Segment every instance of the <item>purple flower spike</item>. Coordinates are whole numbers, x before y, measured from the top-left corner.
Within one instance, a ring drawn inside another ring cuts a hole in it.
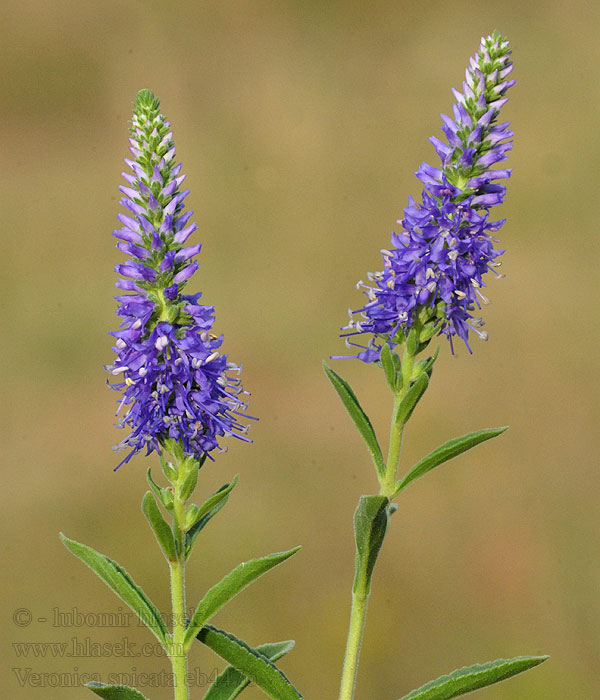
[[[219,447],[219,437],[234,435],[247,442],[247,427],[241,423],[246,406],[239,376],[240,369],[219,352],[223,338],[211,333],[215,308],[197,303],[201,294],[187,295],[181,292],[199,265],[191,259],[200,252],[200,244],[184,247],[185,241],[196,228],[195,224],[186,225],[193,212],[183,212],[183,200],[187,193],[178,190],[185,176],[180,176],[181,165],[174,164],[175,150],[169,123],[160,112],[158,99],[147,89],[137,95],[131,127],[130,150],[135,159],[125,161],[134,174],[123,174],[129,186],[119,188],[125,196],[122,203],[132,216],[119,214],[118,219],[124,227],[113,234],[121,240],[116,246],[133,259],[116,266],[116,272],[128,279],[118,279],[116,287],[129,293],[116,297],[120,304],[116,314],[123,319],[119,330],[114,332],[116,359],[107,369],[118,381],[111,387],[122,393],[117,413],[120,427],[127,427],[132,432],[115,448],[129,450],[122,464],[143,448],[160,453],[166,440],[176,440],[186,454],[200,460]]]
[[[379,361],[382,342],[393,346],[404,341],[410,329],[415,327],[422,347],[436,334],[444,334],[451,343],[455,335],[463,340],[470,352],[468,337],[471,330],[484,340],[488,335],[480,329],[483,323],[471,313],[488,302],[482,291],[485,273],[498,266],[496,259],[504,251],[494,250],[494,234],[505,221],[488,221],[489,209],[503,202],[506,186],[495,181],[511,177],[510,169],[491,169],[494,165],[507,159],[513,134],[508,123],[496,124],[500,109],[506,102],[505,93],[516,81],[506,79],[512,71],[509,44],[497,31],[490,36],[482,38],[478,53],[470,60],[462,93],[455,90],[454,119],[442,114],[442,130],[448,144],[435,137],[430,139],[441,161],[439,168],[422,162],[416,174],[424,186],[421,202],[417,204],[410,198],[401,221],[402,231],[392,234],[392,248],[383,251],[383,271],[367,275],[371,284],[359,283],[368,299],[366,305],[350,314],[350,324],[344,328],[347,345],[360,349],[354,356],[366,362]],[[353,342],[349,338],[366,333],[372,335],[366,345]]]

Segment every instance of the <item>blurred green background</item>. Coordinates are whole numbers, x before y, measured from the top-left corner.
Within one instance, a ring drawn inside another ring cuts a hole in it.
[[[54,612],[117,613],[121,603],[58,542],[58,530],[99,549],[126,566],[163,610],[168,610],[167,570],[139,509],[149,460],[139,457],[115,474],[111,446],[122,436],[113,426],[114,395],[106,389],[103,364],[112,360],[108,331],[116,327],[113,265],[121,259],[113,240],[132,100],[142,86],[155,90],[172,125],[203,247],[192,289],[217,306],[217,330],[226,336],[225,352],[244,365],[244,385],[252,392],[253,446],[234,441],[228,453],[205,467],[199,488],[206,494],[239,472],[241,481],[226,510],[210,526],[190,563],[189,605],[240,560],[303,543],[304,550],[238,598],[214,620],[253,644],[294,637],[298,646],[280,665],[308,699],[336,698],[347,625],[353,565],[352,514],[359,495],[377,490],[367,456],[321,369],[322,358],[345,352],[337,330],[362,300],[354,282],[381,266],[380,254],[410,195],[421,191],[413,172],[422,160],[436,160],[427,138],[439,132],[439,112],[447,112],[480,37],[496,28],[511,39],[517,84],[503,113],[516,132],[502,238],[505,280],[489,282],[492,304],[485,312],[490,341],[452,355],[444,343],[432,386],[410,426],[405,443],[405,467],[447,438],[483,427],[510,424],[511,431],[413,485],[402,498],[376,572],[358,684],[358,698],[395,699],[429,679],[468,663],[523,654],[550,653],[548,664],[483,692],[487,700],[586,700],[600,697],[600,570],[598,522],[597,397],[598,224],[595,211],[600,153],[599,12],[594,3],[572,2],[211,2],[32,0],[1,4],[1,90],[3,367],[2,414],[5,489],[1,512],[3,539],[3,665],[0,695],[18,700],[71,700],[92,696],[76,685],[78,674],[137,674],[169,669],[158,654],[135,658],[18,657],[13,643],[129,640],[139,646],[155,639],[142,628],[55,625]],[[350,359],[334,366],[352,382],[380,432],[386,431],[390,405],[380,372]],[[223,664],[201,647],[190,658],[199,680]],[[139,686],[153,700],[168,700],[172,690]],[[31,611],[31,625],[12,617],[21,608]]]

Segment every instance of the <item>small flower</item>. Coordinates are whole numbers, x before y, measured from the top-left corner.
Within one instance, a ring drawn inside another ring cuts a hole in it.
[[[369,274],[370,285],[359,283],[368,298],[367,304],[351,313],[346,338],[364,333],[373,334],[366,347],[346,340],[348,345],[360,348],[357,358],[367,362],[378,361],[382,342],[394,345],[403,341],[410,328],[416,328],[425,343],[436,333],[446,335],[452,345],[453,336],[461,337],[469,350],[468,337],[470,330],[486,340],[488,335],[479,329],[483,322],[472,315],[473,310],[489,302],[481,289],[486,286],[482,276],[491,269],[499,277],[494,268],[501,264],[495,260],[503,251],[494,249],[495,235],[505,221],[488,221],[489,209],[503,202],[506,188],[495,181],[510,177],[511,170],[490,167],[507,159],[513,134],[508,123],[496,124],[500,109],[506,102],[505,93],[516,81],[507,79],[512,71],[508,41],[496,33],[482,39],[478,52],[470,61],[462,93],[455,90],[454,119],[442,114],[442,128],[447,144],[435,137],[430,138],[442,163],[439,169],[423,162],[416,173],[424,186],[421,202],[416,203],[410,198],[401,221],[402,231],[392,234],[392,249],[382,251],[383,271]],[[358,321],[353,314],[361,314]]]
[[[200,252],[200,243],[186,247],[187,240],[197,227],[188,223],[193,211],[184,212],[183,202],[189,191],[179,189],[185,178],[175,160],[175,149],[169,123],[159,111],[159,101],[148,89],[138,93],[131,125],[130,150],[134,158],[124,160],[133,173],[122,173],[128,185],[119,188],[124,195],[120,202],[130,213],[117,216],[123,226],[112,234],[118,239],[117,247],[132,259],[114,268],[120,276],[115,285],[126,293],[116,297],[120,305],[116,313],[122,318],[120,329],[114,333],[117,359],[105,369],[120,380],[111,386],[122,393],[117,413],[120,417],[119,427],[128,427],[132,431],[115,449],[131,449],[119,467],[141,449],[160,452],[165,440],[174,439],[182,446],[185,453],[199,460],[218,447],[218,437],[234,435],[247,442],[246,427],[238,421],[246,407],[239,377],[240,368],[219,351],[224,338],[211,334],[215,307],[199,304],[201,294],[185,295],[182,290],[199,265],[192,259]]]

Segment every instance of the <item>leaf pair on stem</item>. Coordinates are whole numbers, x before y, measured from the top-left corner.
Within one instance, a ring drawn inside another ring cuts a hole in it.
[[[427,347],[431,336],[423,338],[412,328],[397,344],[404,349],[401,358],[387,342],[382,345],[379,364],[394,398],[387,460],[385,460],[373,426],[349,383],[324,363],[325,372],[360,434],[371,457],[380,486],[379,495],[361,495],[354,517],[356,560],[351,615],[339,700],[353,700],[364,624],[374,567],[388,529],[391,516],[398,507],[391,501],[411,483],[432,470],[473,447],[504,432],[507,427],[479,430],[445,442],[411,467],[401,479],[397,478],[404,428],[427,389],[438,352],[429,357],[417,360],[416,355]],[[545,660],[547,656],[530,656],[479,664],[458,670],[439,678],[404,696],[401,700],[447,700],[497,682],[535,666]]]
[[[233,700],[252,681],[275,700],[301,700],[301,696],[273,662],[293,649],[293,641],[272,643],[253,648],[233,635],[208,624],[209,620],[236,595],[262,575],[296,553],[300,547],[243,562],[208,590],[197,606],[190,620],[178,620],[176,608],[185,611],[183,594],[174,600],[174,625],[172,634],[167,628],[159,611],[149,598],[118,563],[92,549],[61,534],[62,541],[69,550],[92,569],[138,616],[155,635],[173,664],[176,692],[187,698],[187,684],[178,686],[178,680],[185,676],[180,668],[196,638],[230,664],[217,678],[205,695],[206,700]],[[238,478],[221,487],[200,506],[191,505],[186,508],[185,503],[195,487],[199,465],[176,454],[176,467],[163,461],[163,471],[172,484],[164,489],[155,483],[148,470],[148,480],[151,490],[144,495],[141,508],[172,571],[172,593],[176,593],[175,581],[183,582],[184,564],[199,533],[225,504]],[[146,700],[138,690],[126,686],[88,683],[90,690],[106,700]],[[160,509],[159,504],[173,517],[173,525],[169,526]]]

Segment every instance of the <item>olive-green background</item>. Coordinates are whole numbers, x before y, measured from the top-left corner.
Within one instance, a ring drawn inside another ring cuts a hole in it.
[[[231,441],[229,452],[204,468],[199,489],[205,495],[238,472],[241,480],[226,509],[204,532],[189,566],[189,605],[240,560],[303,543],[303,551],[241,595],[214,619],[252,644],[295,637],[298,646],[280,665],[308,699],[336,698],[347,623],[353,565],[352,514],[359,495],[377,490],[366,452],[321,370],[322,359],[345,352],[337,331],[362,298],[353,285],[381,263],[380,254],[410,195],[421,192],[413,173],[420,162],[437,158],[426,138],[435,133],[482,35],[497,28],[511,39],[517,83],[503,112],[516,132],[502,238],[505,280],[489,282],[490,305],[485,311],[490,341],[452,355],[444,342],[431,388],[411,422],[405,441],[405,467],[444,440],[482,427],[510,424],[511,431],[414,484],[402,497],[376,571],[358,683],[359,699],[394,700],[432,677],[479,660],[549,652],[551,661],[527,674],[480,693],[489,700],[592,700],[600,697],[599,469],[593,445],[597,433],[598,213],[600,15],[589,2],[211,2],[33,0],[1,4],[2,343],[3,543],[3,666],[1,696],[17,700],[74,700],[92,695],[69,682],[91,672],[134,674],[167,670],[167,661],[156,654],[123,659],[108,645],[101,658],[17,656],[14,642],[120,642],[125,636],[137,651],[155,638],[139,627],[69,626],[68,614],[118,613],[121,603],[58,543],[58,530],[108,553],[126,567],[162,609],[168,611],[167,569],[139,510],[146,468],[158,460],[139,457],[114,474],[112,445],[122,436],[113,426],[114,401],[102,365],[112,360],[108,331],[116,327],[113,265],[121,259],[110,233],[115,227],[131,103],[142,86],[157,92],[174,131],[203,248],[191,288],[217,307],[217,325],[231,358],[244,364],[243,380],[251,395],[253,445]],[[348,359],[334,364],[352,383],[384,436],[391,405],[379,370]],[[207,649],[197,648],[190,659],[198,680],[223,665]],[[139,685],[151,700],[167,700],[172,690]],[[16,615],[19,608],[31,611],[31,625]]]

